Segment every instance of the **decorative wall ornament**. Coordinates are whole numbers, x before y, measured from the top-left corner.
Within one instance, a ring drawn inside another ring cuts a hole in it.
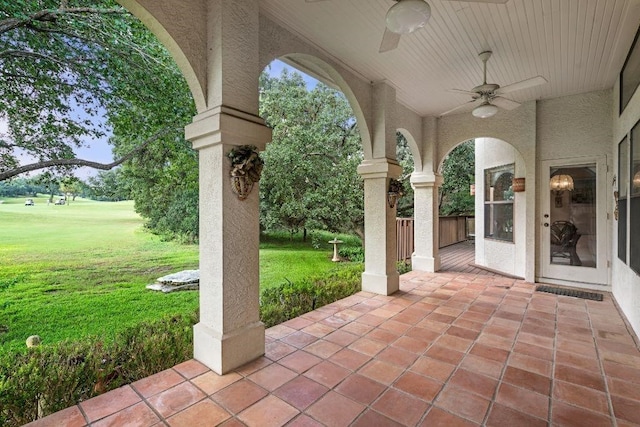
[[[390,208],[394,208],[396,205],[398,200],[404,195],[402,183],[398,180],[391,178],[389,184],[387,198],[388,203]]]
[[[250,145],[243,145],[232,148],[227,156],[231,162],[230,178],[232,191],[237,195],[240,200],[246,199],[251,191],[254,184],[260,180],[262,170],[265,162],[260,158],[257,147]]]

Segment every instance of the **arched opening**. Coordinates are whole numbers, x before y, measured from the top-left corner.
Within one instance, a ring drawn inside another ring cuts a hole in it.
[[[526,254],[526,201],[523,191],[524,187],[514,186],[515,178],[524,178],[526,171],[525,162],[518,150],[508,143],[494,138],[476,138],[456,145],[442,159],[438,168],[444,179],[440,194],[440,247],[443,248],[443,239],[449,243],[466,242],[465,263],[471,265],[446,265],[447,250],[441,252],[443,259],[443,270],[482,272],[486,271],[520,277],[525,276],[524,261]],[[464,214],[456,229],[445,226],[447,222],[455,223],[446,215],[451,213]],[[456,248],[462,251],[465,247]]]
[[[301,231],[305,236],[308,230],[354,233],[363,238],[363,187],[356,170],[364,157],[361,134],[354,112],[345,94],[332,84],[326,84],[305,73],[276,60],[263,71],[260,80],[260,113],[267,125],[273,129],[273,138],[264,152],[265,168],[261,182],[261,225],[263,229],[280,229],[295,233]]]

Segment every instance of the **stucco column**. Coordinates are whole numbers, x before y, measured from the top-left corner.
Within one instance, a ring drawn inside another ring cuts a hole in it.
[[[390,179],[398,177],[402,173],[402,168],[395,160],[383,159],[365,160],[358,168],[358,172],[364,179],[365,260],[365,270],[362,276],[362,290],[384,295],[389,295],[399,290],[399,275],[396,268],[396,207],[390,208],[387,200],[387,196]]]
[[[410,180],[414,191],[414,252],[412,255],[412,269],[421,271],[432,272],[438,271],[440,267],[439,242],[439,226],[438,189],[442,182],[442,176],[435,174],[427,174],[414,172],[411,176]]]
[[[264,354],[264,326],[259,319],[259,185],[255,185],[247,198],[241,201],[231,189],[229,173],[231,166],[227,154],[235,145],[254,145],[262,151],[272,132],[265,126],[260,118],[225,107],[219,107],[195,116],[194,122],[186,127],[186,137],[199,152],[200,284],[200,322],[194,326],[194,357],[219,374],[223,374]]]

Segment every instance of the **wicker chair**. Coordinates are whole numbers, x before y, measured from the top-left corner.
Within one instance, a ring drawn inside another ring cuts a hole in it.
[[[571,265],[579,266],[582,265],[581,261],[576,251],[576,245],[581,236],[577,231],[576,225],[568,221],[555,221],[551,226],[551,261],[553,262],[553,257],[568,258]]]

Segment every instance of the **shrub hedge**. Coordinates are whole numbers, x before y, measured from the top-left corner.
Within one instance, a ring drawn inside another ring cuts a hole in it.
[[[96,337],[89,337],[76,342],[64,342],[32,348],[24,352],[6,353],[0,357],[0,426],[19,426],[121,386],[169,368],[192,357],[193,341],[193,326],[198,320],[198,313],[187,316],[172,316],[130,328],[115,337],[113,341],[105,342]],[[262,291],[260,307],[262,321],[269,327],[358,292],[361,288],[362,264],[342,264],[325,277],[312,278],[298,283],[289,282]]]
[[[67,341],[28,349],[25,353],[8,353],[0,358],[0,426],[19,426],[97,395],[171,367],[192,357],[192,345],[193,339],[192,326],[199,318],[195,312],[192,316],[176,316],[164,318],[151,323],[144,323],[128,329],[116,336],[112,342],[106,343],[95,337],[73,342]]]
[[[263,290],[260,299],[261,320],[267,328],[296,317],[320,307],[353,294],[361,290],[361,275],[363,271],[363,264],[357,263],[355,264],[344,264],[340,265],[326,276],[307,279],[296,283],[288,281],[281,285]]]
[[[364,260],[364,251],[361,245],[359,246],[346,246],[339,248],[338,253],[341,258],[349,261],[362,263]]]

